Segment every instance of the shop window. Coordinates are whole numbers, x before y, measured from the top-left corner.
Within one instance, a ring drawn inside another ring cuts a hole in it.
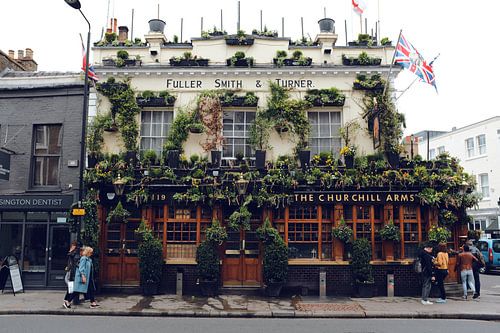
[[[254,156],[250,145],[248,141],[249,137],[250,128],[255,119],[255,112],[251,111],[223,111],[223,134],[224,140],[222,157],[225,159],[235,159],[239,154],[244,158],[249,158]]]
[[[46,263],[45,261],[47,245],[47,225],[35,224],[27,224],[25,232],[24,251],[23,262],[22,269],[23,267],[23,272],[42,273],[46,271]]]
[[[2,215],[2,222],[23,222],[24,220],[24,213],[22,212],[3,212]]]
[[[403,222],[403,233],[404,253],[406,258],[416,258],[418,255],[418,247],[419,239],[417,212],[417,206],[402,206]]]
[[[19,261],[21,259],[22,245],[22,231],[23,227],[22,224],[0,224],[0,261],[7,256],[12,255],[16,256]]]
[[[313,112],[311,110],[308,114],[309,121],[311,128],[309,143],[312,155],[322,152],[332,152],[336,154],[340,151],[341,145],[340,131],[341,123],[341,116],[340,112]]]
[[[314,220],[318,218],[317,211],[317,207],[307,206],[293,206],[289,208],[289,219],[292,220],[298,220],[296,219],[305,220]]]
[[[59,183],[59,174],[61,153],[62,141],[62,125],[34,125],[34,132],[33,157],[32,163],[33,167],[33,186],[57,186]]]
[[[332,229],[333,225],[333,214],[334,210],[333,207],[322,207],[321,235],[321,260],[327,260],[332,259],[333,243]]]
[[[141,152],[148,150],[156,150],[157,156],[161,156],[163,149],[163,145],[173,121],[173,111],[141,111],[141,135],[140,148]]]
[[[310,223],[290,222],[288,225],[288,236],[289,258],[293,259],[297,258],[318,259],[318,223]]]
[[[170,222],[170,220],[167,224],[167,246],[166,250],[167,254],[167,259],[178,258],[195,258],[196,252],[196,236],[197,222]]]

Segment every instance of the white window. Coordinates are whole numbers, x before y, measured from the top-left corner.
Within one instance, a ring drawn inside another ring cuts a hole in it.
[[[321,152],[339,153],[341,146],[340,130],[341,124],[341,116],[340,112],[308,112],[308,116],[311,129],[309,141],[309,145],[311,150],[311,154],[318,154]]]
[[[140,151],[155,150],[158,156],[161,156],[163,149],[163,145],[169,131],[173,118],[173,111],[142,111],[141,116],[141,138]]]
[[[487,154],[486,153],[486,139],[484,134],[476,137],[477,141],[479,155]]]
[[[469,158],[474,156],[474,140],[473,138],[469,138],[465,140],[466,146],[467,155]]]
[[[437,151],[438,155],[445,153],[445,147],[443,146],[439,146],[441,147],[437,147]]]
[[[490,197],[489,189],[489,185],[488,174],[479,174],[478,176],[479,180],[480,192],[482,195],[483,199],[486,199]]]
[[[469,222],[469,230],[485,230],[486,228],[486,220],[484,219],[474,219],[474,221],[473,222]]]
[[[429,152],[429,159],[434,159],[436,156],[436,150],[434,149],[430,149]]]
[[[225,159],[234,159],[238,155],[242,156],[243,158],[252,157],[253,155],[251,148],[248,142],[249,137],[250,127],[255,118],[255,112],[251,111],[223,111],[223,132],[224,140],[222,157]]]

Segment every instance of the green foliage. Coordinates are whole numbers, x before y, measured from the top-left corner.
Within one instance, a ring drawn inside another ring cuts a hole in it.
[[[332,236],[337,239],[343,242],[344,243],[349,243],[351,240],[353,236],[353,231],[350,227],[346,225],[344,218],[342,217],[337,227],[332,228]]]
[[[188,52],[184,52],[183,54],[183,58],[186,60],[189,60],[193,58],[193,57],[192,53],[187,51]]]
[[[105,40],[107,44],[111,44],[113,42],[117,39],[117,34],[113,32],[106,32],[105,35]]]
[[[143,219],[139,228],[136,232],[142,236],[142,240],[139,244],[138,249],[138,254],[141,284],[150,283],[159,283],[161,280],[163,268],[163,247],[161,241],[153,235],[152,230],[147,226]]]
[[[189,128],[194,124],[199,124],[192,114],[185,110],[179,109],[174,119],[171,127],[166,138],[164,146],[164,150],[179,150],[182,154],[183,148],[183,143],[187,140],[189,133]]]
[[[130,216],[130,212],[129,212],[125,209],[121,203],[121,201],[119,201],[115,208],[110,211],[107,216],[106,221],[109,223],[121,223],[126,222],[126,219]]]
[[[125,148],[128,151],[136,151],[139,132],[138,123],[137,125],[136,117],[139,113],[140,109],[137,104],[134,91],[130,88],[130,81],[126,81],[122,83],[115,83],[113,78],[111,82],[108,78],[108,82],[97,84],[97,90],[109,99],[112,105],[112,110],[115,114],[115,121],[121,133]]]
[[[390,45],[393,42],[387,37],[383,37],[385,38],[382,38],[380,42],[382,46]]]
[[[100,259],[99,250],[99,240],[100,230],[98,217],[97,212],[97,203],[95,199],[97,194],[97,190],[93,189],[88,189],[85,195],[85,200],[83,200],[83,207],[86,213],[83,217],[83,222],[84,226],[83,231],[81,234],[83,244],[92,247],[94,250],[93,266],[94,266],[96,277],[99,277],[99,257]]]
[[[245,57],[245,53],[241,51],[237,51],[236,53],[235,51],[234,58],[236,58],[238,60],[246,58]]]
[[[306,147],[307,145],[310,129],[309,121],[305,110],[310,107],[310,103],[302,100],[294,100],[290,99],[289,92],[284,88],[273,82],[269,82],[271,94],[267,100],[267,108],[263,111],[262,116],[266,119],[273,122],[275,127],[290,129],[297,137],[298,141],[296,146],[296,150],[300,150]]]
[[[292,55],[293,59],[297,60],[300,59],[303,55],[302,51],[298,50],[295,50]]]
[[[451,236],[451,231],[445,227],[443,227],[434,225],[429,229],[428,236],[428,240],[433,242],[440,243],[447,242],[448,240]]]
[[[87,138],[87,148],[91,153],[96,154],[100,152],[104,141],[103,132],[104,134],[104,129],[109,127],[112,121],[110,114],[105,115],[98,113],[91,121],[88,127]]]
[[[129,55],[127,51],[125,50],[120,50],[118,51],[117,52],[117,58],[121,59],[126,60],[129,58]]]
[[[357,282],[364,283],[373,283],[374,281],[372,272],[372,268],[370,264],[371,256],[371,245],[369,240],[365,238],[360,238],[353,241],[352,256],[352,261],[351,263],[353,271],[354,278]]]
[[[258,97],[254,94],[256,93],[251,92],[247,92],[245,95],[244,104],[246,106],[252,106],[257,104],[258,102]]]
[[[142,162],[142,166],[145,168],[147,168],[151,166],[152,165],[157,165],[157,162],[158,158],[155,150],[146,150],[143,154]]]
[[[255,120],[252,124],[250,128],[249,139],[249,143],[254,149],[259,150],[268,150],[269,146],[270,129],[272,125],[272,121],[266,117],[262,112],[256,112]]]
[[[197,247],[196,254],[197,269],[199,278],[203,281],[213,281],[218,279],[220,274],[220,260],[218,252],[218,246],[217,244],[207,240],[205,240]]]
[[[228,227],[233,230],[250,230],[250,225],[251,213],[248,209],[246,205],[242,204],[240,208],[236,210],[230,215],[228,223]]]
[[[286,282],[288,269],[288,248],[276,229],[272,227],[269,218],[266,218],[263,225],[257,229],[257,237],[264,243],[263,273],[264,279],[266,283],[281,282]]]
[[[276,53],[276,58],[286,58],[287,56],[287,52],[284,50],[278,50]]]
[[[311,89],[306,92],[305,100],[310,103],[315,105],[319,104],[323,105],[328,104],[337,105],[339,106],[344,105],[345,99],[345,95],[336,88],[332,87],[333,88],[321,89]]]
[[[392,220],[389,223],[385,225],[380,229],[379,234],[382,240],[386,240],[399,242],[400,240],[400,229],[395,225],[394,224]]]

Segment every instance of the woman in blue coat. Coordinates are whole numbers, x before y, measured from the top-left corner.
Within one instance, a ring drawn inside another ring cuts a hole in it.
[[[91,303],[90,308],[94,308],[99,306],[96,302],[94,297],[95,287],[93,273],[93,268],[92,261],[91,257],[93,253],[93,249],[90,247],[85,247],[83,250],[82,255],[80,259],[78,268],[75,273],[74,284],[74,292],[69,302],[64,304],[69,305],[74,298],[80,293],[86,294]]]

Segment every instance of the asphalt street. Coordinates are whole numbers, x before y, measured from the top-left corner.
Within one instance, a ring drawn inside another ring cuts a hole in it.
[[[136,333],[157,332],[229,333],[242,332],[258,333],[263,332],[284,333],[301,332],[330,333],[334,332],[351,333],[369,333],[396,332],[415,333],[438,332],[468,333],[475,332],[498,332],[500,328],[500,323],[495,322],[464,320],[396,319],[260,319],[202,318],[167,318],[113,317],[112,319],[103,317],[53,316],[34,316],[6,316],[0,317],[0,332],[4,333],[22,332],[51,333],[62,331],[75,333],[104,332]]]

